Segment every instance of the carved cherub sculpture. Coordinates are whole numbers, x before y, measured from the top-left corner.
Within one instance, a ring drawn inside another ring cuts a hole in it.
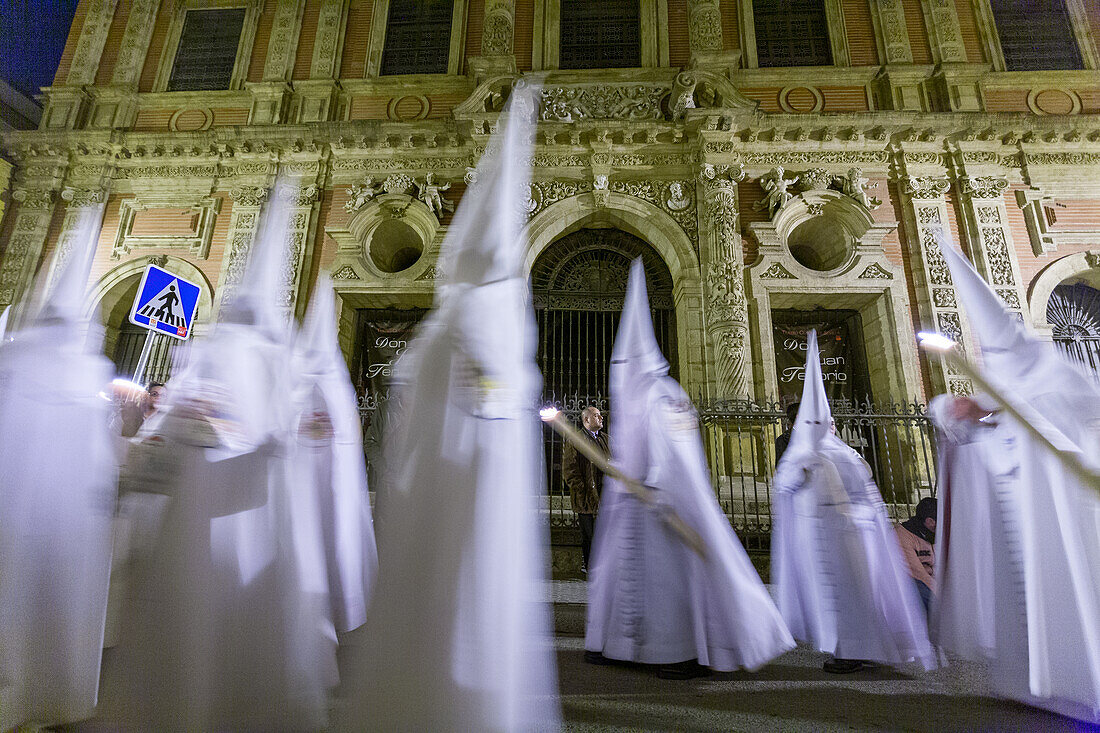
[[[761,185],[767,192],[767,196],[754,204],[753,209],[758,211],[766,207],[772,219],[782,207],[795,196],[787,190],[800,179],[797,174],[791,179],[785,179],[785,169],[781,166],[776,166],[773,170],[760,178]]]
[[[863,176],[863,171],[858,167],[853,167],[848,172],[846,177],[838,177],[842,193],[854,199],[869,210],[877,209],[883,202],[879,199],[870,197],[866,192],[870,180]]]
[[[349,198],[345,205],[345,209],[348,213],[357,211],[363,207],[379,192],[380,188],[375,186],[372,178],[367,177],[362,184],[356,184],[347,189],[347,193]]]
[[[440,185],[433,183],[434,173],[427,173],[424,183],[418,183],[419,193],[419,199],[441,220],[445,212],[450,212],[454,210],[454,203],[446,200],[441,196],[441,192],[450,189],[450,182]]]

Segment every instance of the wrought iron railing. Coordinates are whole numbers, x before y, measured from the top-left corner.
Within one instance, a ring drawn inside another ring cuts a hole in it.
[[[1054,342],[1059,349],[1071,359],[1083,365],[1086,369],[1091,371],[1096,380],[1100,382],[1100,336],[1073,336],[1062,338],[1055,338]]]
[[[717,500],[748,550],[766,550],[770,540],[772,487],[776,461],[775,442],[785,427],[784,412],[779,404],[742,400],[710,402],[696,401],[704,443]],[[838,435],[866,459],[892,518],[907,519],[919,498],[936,495],[936,477],[934,431],[921,403],[881,404],[835,401],[832,406]],[[544,426],[547,500],[544,507],[551,529],[573,530],[577,525],[562,472],[562,439],[556,432]],[[610,403],[605,395],[576,395],[548,400],[578,425],[583,408],[593,404],[606,414]],[[372,400],[361,401],[361,413],[366,433],[376,410],[385,406]],[[608,416],[610,428],[614,429],[613,416]]]

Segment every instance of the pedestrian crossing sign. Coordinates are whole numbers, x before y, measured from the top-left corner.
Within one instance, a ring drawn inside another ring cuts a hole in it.
[[[182,340],[189,338],[200,292],[199,286],[154,265],[148,265],[144,273],[129,317],[130,323]]]

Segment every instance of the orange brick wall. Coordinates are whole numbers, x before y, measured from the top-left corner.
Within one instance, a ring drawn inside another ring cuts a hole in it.
[[[902,0],[902,1],[914,64],[932,64],[931,48],[929,43],[921,4],[921,0]]]
[[[514,52],[517,62],[518,71],[530,71],[532,67],[533,41],[534,7],[534,0],[516,0],[515,9]]]
[[[352,0],[348,12],[343,54],[341,59],[340,78],[361,78],[365,76],[366,59],[373,9],[373,0]]]
[[[95,81],[95,85],[105,85],[110,83],[127,22],[132,4],[132,0],[120,0],[109,30],[101,57]]]
[[[688,24],[689,20],[687,0],[668,0],[668,23],[669,65],[673,67],[684,67],[688,64],[690,57],[690,48]]]
[[[849,47],[850,62],[852,66],[862,66],[875,65],[879,64],[875,32],[870,9],[869,0],[843,0],[843,10],[846,35]]]
[[[466,43],[465,52],[465,58],[468,59],[473,56],[480,56],[483,34],[485,0],[469,0],[467,8]]]
[[[167,36],[171,20],[172,12],[163,7],[158,13],[150,43],[139,85],[139,92],[148,92],[152,90],[156,75],[157,69],[167,41]]]
[[[277,7],[277,3],[269,2],[264,4],[264,9],[260,16],[251,53],[247,80],[251,82],[257,82],[263,79],[264,64],[271,35],[273,22]]]
[[[971,0],[956,0],[956,5],[960,28],[968,61],[972,63],[985,63],[987,59],[979,33],[976,15]]]
[[[723,46],[725,51],[735,50],[740,48],[739,19],[736,0],[720,0],[721,21],[723,36]]]
[[[292,80],[309,79],[310,71],[316,37],[318,21],[321,4],[321,0],[307,0],[303,15],[302,26],[292,76]]]

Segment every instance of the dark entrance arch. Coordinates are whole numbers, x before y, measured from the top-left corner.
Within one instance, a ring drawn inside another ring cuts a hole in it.
[[[607,391],[611,350],[624,301],[630,265],[634,258],[641,257],[644,265],[657,340],[670,364],[673,377],[677,366],[672,276],[660,255],[642,239],[618,229],[585,228],[563,236],[544,251],[532,265],[531,282],[539,333],[537,359],[544,378],[544,393],[549,399],[564,400],[580,397],[603,402]]]

